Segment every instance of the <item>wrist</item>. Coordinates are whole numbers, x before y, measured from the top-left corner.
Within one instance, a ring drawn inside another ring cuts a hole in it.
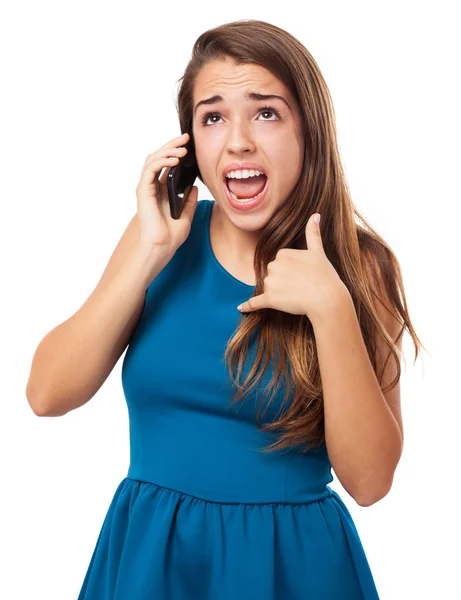
[[[325,323],[349,315],[351,311],[355,314],[355,308],[352,297],[345,285],[333,293],[328,301],[322,306],[322,310],[314,315],[307,315],[309,319],[312,323],[313,327],[320,326]]]

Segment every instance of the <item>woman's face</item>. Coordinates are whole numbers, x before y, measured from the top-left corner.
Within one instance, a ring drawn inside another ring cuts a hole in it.
[[[231,58],[209,62],[199,73],[193,92],[193,132],[198,165],[205,183],[223,214],[238,228],[250,232],[255,232],[261,229],[286,201],[297,182],[301,172],[305,143],[299,106],[287,87],[269,71],[256,64],[237,65]],[[268,188],[263,200],[260,204],[249,210],[234,208],[228,198],[225,186],[224,169],[232,163],[255,163],[261,166],[268,177]],[[284,99],[274,98],[262,100],[246,99],[248,93],[279,95]],[[223,100],[197,106],[199,102],[219,94]]]

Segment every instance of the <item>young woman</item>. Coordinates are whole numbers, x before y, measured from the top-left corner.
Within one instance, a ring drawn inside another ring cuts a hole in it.
[[[355,209],[346,184],[338,150],[333,106],[324,80],[311,54],[293,36],[269,23],[251,20],[227,24],[203,33],[196,42],[179,90],[178,107],[181,134],[147,157],[137,189],[137,212],[120,240],[94,292],[80,310],[41,343],[34,358],[28,389],[28,399],[36,414],[61,415],[84,404],[97,392],[128,345],[121,376],[129,411],[131,452],[129,472],[119,485],[107,513],[79,595],[80,600],[251,600],[375,600],[379,596],[358,533],[342,498],[329,487],[332,467],[347,492],[362,506],[370,506],[388,494],[404,446],[399,387],[402,334],[407,328],[418,351],[419,341],[410,322],[399,265],[393,252]],[[197,202],[198,190],[195,186],[179,220],[170,217],[165,181],[170,167],[187,155],[187,141],[213,199]],[[73,350],[67,361],[61,359],[59,373],[51,374],[52,357],[69,345]],[[72,380],[72,389],[62,388]]]

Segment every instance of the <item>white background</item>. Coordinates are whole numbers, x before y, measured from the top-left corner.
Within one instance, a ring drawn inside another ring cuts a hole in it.
[[[392,247],[401,264],[410,317],[428,352],[415,362],[411,338],[405,333],[401,388],[406,443],[390,494],[370,508],[360,508],[335,479],[332,487],[340,493],[355,520],[382,600],[460,600],[461,594],[460,440],[460,295],[459,179],[460,152],[459,31],[452,2],[314,2],[252,3],[236,1],[230,3],[56,2],[46,1],[2,4],[0,17],[1,85],[0,106],[2,319],[1,326],[2,417],[0,423],[2,482],[0,525],[1,562],[0,597],[9,600],[65,600],[77,597],[106,512],[118,484],[128,471],[129,457],[127,410],[121,387],[121,359],[99,392],[88,404],[60,418],[38,418],[24,396],[33,354],[44,335],[79,309],[94,288],[118,240],[136,210],[136,188],[146,156],[181,133],[173,100],[195,39],[206,29],[231,21],[254,17],[278,25],[297,37],[315,57],[331,92],[336,112],[340,148],[355,205]],[[212,196],[197,180],[200,200]]]

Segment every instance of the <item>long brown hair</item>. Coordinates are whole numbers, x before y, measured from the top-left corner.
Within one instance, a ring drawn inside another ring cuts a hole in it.
[[[205,31],[196,41],[179,90],[177,108],[182,132],[190,132],[192,149],[193,89],[198,72],[210,61],[231,58],[238,64],[257,64],[269,70],[289,88],[298,102],[303,119],[306,148],[300,177],[289,199],[261,230],[254,257],[256,283],[255,296],[263,293],[263,281],[267,273],[267,266],[282,248],[306,249],[305,226],[312,212],[321,212],[322,241],[328,258],[347,287],[352,297],[370,360],[381,386],[384,367],[378,374],[375,356],[377,334],[384,338],[397,364],[398,374],[383,392],[393,388],[401,378],[400,351],[396,344],[406,327],[415,345],[415,362],[421,344],[410,321],[399,264],[392,250],[354,207],[343,170],[337,143],[335,115],[329,91],[317,64],[307,49],[292,35],[272,24],[257,20],[240,20]],[[277,441],[266,448],[264,452],[291,447],[307,450],[325,443],[323,395],[314,333],[310,320],[303,315],[295,315],[271,309],[263,309],[245,314],[227,345],[224,357],[237,392],[232,399],[236,402],[253,389],[264,375],[270,361],[274,368],[272,378],[266,390],[274,390],[267,404],[268,408],[283,379],[285,383],[285,394],[276,420],[264,424],[263,430],[280,432]],[[370,286],[370,275],[384,286],[402,328],[396,340],[392,340],[380,320],[373,305],[372,295],[379,299]],[[243,368],[253,337],[259,342],[255,361],[245,381],[240,383]],[[287,399],[291,393],[292,400],[287,407]],[[256,416],[259,421],[261,405]]]

